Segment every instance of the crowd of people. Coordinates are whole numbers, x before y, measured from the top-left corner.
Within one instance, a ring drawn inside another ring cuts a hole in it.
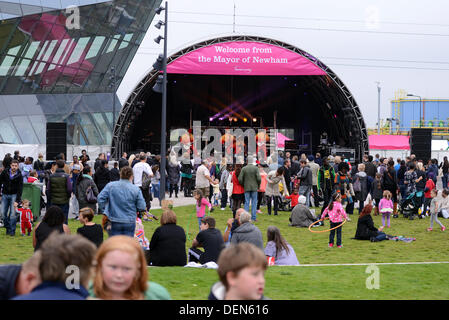
[[[141,152],[130,156],[124,153],[111,170],[103,152],[93,164],[84,150],[80,158],[75,156],[69,165],[61,153],[54,161],[44,162],[41,154],[35,162],[31,157],[21,158],[19,152],[12,157],[8,153],[4,158],[0,175],[0,187],[2,191],[2,217],[7,236],[15,236],[17,214],[20,219],[21,235],[32,236],[35,254],[21,266],[1,266],[0,273],[0,292],[3,299],[158,299],[170,299],[170,295],[165,288],[154,282],[148,282],[147,266],[184,266],[188,263],[214,265],[217,269],[220,281],[212,286],[209,299],[263,299],[264,273],[268,265],[300,265],[295,252],[276,226],[269,226],[266,231],[267,242],[264,246],[262,232],[256,224],[264,206],[268,215],[278,215],[285,202],[291,207],[290,226],[308,227],[312,224],[322,226],[326,217],[330,220],[329,247],[333,247],[336,234],[336,247],[342,248],[342,226],[357,206],[359,215],[355,239],[377,241],[395,238],[382,231],[391,226],[390,217],[399,217],[398,204],[422,191],[423,209],[421,216],[430,216],[430,226],[427,230],[432,232],[434,222],[445,228],[437,216],[449,217],[448,179],[449,163],[446,156],[440,166],[435,158],[424,164],[413,156],[396,160],[365,155],[362,163],[351,163],[337,154],[322,158],[320,154],[292,156],[288,153],[269,156],[266,164],[249,155],[245,163],[229,164],[224,159],[217,163],[212,159],[204,159],[199,163],[184,160],[179,161],[170,153],[166,160],[167,190],[160,190],[161,157]],[[186,232],[177,222],[177,216],[172,208],[164,208],[159,218],[150,213],[152,198],[160,199],[163,192],[176,197],[183,191],[185,197],[194,197],[199,231],[186,253]],[[42,187],[42,201],[45,211],[42,217],[34,217],[30,209],[30,200],[22,198],[24,183],[33,183]],[[80,268],[80,289],[69,289],[66,285],[67,275],[57,271],[74,264]],[[228,205],[232,212],[223,234],[216,226],[216,221],[212,214],[214,207],[225,210]],[[160,220],[160,225],[148,240],[141,220]],[[68,226],[69,207],[81,224],[73,236]],[[371,215],[372,211],[376,215],[382,215],[382,227],[375,228]],[[257,273],[258,280],[246,284],[245,272]],[[439,175],[443,185],[440,196],[436,187]],[[93,219],[98,213],[103,215],[101,224],[96,224]],[[103,239],[104,232],[108,233],[108,240]]]

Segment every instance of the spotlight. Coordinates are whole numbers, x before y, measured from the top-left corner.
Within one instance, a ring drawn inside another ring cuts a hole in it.
[[[232,122],[233,118],[229,117],[229,121]]]
[[[247,118],[246,117],[242,120],[245,122],[247,122]]]
[[[209,122],[212,122],[213,120],[212,116],[210,119],[209,117]]]
[[[161,6],[162,7],[160,7],[156,9],[155,10],[156,14],[160,15],[159,14],[164,10],[165,10],[165,8]]]
[[[159,29],[164,25],[166,24],[162,21],[160,19],[159,22],[154,26],[158,29]]]
[[[164,57],[163,54],[159,54],[159,55],[156,61],[153,65],[153,68],[160,71],[163,71],[163,61]]]
[[[252,118],[253,122],[257,122],[257,118],[253,118],[253,120]]]
[[[235,122],[239,121],[238,120],[235,116],[234,121]]]
[[[156,79],[156,84],[152,87],[153,91],[157,92],[158,93],[162,93],[163,89],[162,91],[163,83],[163,76],[161,75],[159,75],[157,81]]]
[[[159,35],[158,37],[153,40],[158,44],[159,44],[162,39],[165,39],[163,37]]]

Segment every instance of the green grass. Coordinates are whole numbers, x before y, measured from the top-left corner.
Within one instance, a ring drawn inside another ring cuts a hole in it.
[[[371,275],[365,272],[368,266],[321,266],[299,267],[270,267],[266,274],[266,295],[273,299],[449,299],[449,285],[446,280],[449,276],[449,264],[405,264],[403,265],[379,265],[380,279],[380,288],[371,290],[366,288],[366,279]],[[391,219],[391,229],[385,229],[388,234],[414,237],[418,240],[411,243],[388,241],[374,243],[350,239],[355,235],[358,215],[356,209],[356,214],[343,227],[343,249],[327,248],[328,233],[310,233],[307,228],[288,227],[290,212],[280,212],[280,216],[259,215],[257,225],[261,230],[266,243],[266,230],[269,225],[279,226],[282,234],[293,247],[301,264],[346,264],[371,263],[439,262],[449,261],[449,232],[442,232],[436,227],[433,232],[425,231],[429,224],[429,219],[409,221],[403,218]],[[191,268],[168,267],[162,268],[153,267],[148,269],[150,279],[166,287],[174,299],[207,299],[211,285],[217,280],[216,271]],[[0,231],[0,263],[21,263],[33,254],[32,237],[6,237],[4,227]],[[187,250],[198,231],[194,205],[174,209],[178,217],[178,223],[186,230],[188,239],[186,246]],[[216,218],[218,228],[223,232],[228,218],[232,216],[230,209],[224,211],[216,210],[211,214]],[[152,232],[160,225],[158,221],[144,222],[147,239],[151,239]],[[76,221],[70,221],[69,226],[73,234],[81,224]],[[373,216],[376,226],[381,224],[381,216]],[[153,210],[154,215],[160,216],[162,210]],[[97,216],[95,220],[98,224],[101,218]],[[313,230],[324,230],[323,226]],[[441,219],[442,223],[447,224],[447,220]]]

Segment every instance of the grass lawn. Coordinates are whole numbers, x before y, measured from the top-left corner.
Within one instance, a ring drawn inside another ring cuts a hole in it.
[[[266,286],[265,295],[273,299],[449,299],[449,265],[444,263],[434,264],[408,264],[378,265],[380,278],[379,289],[367,289],[366,282],[371,273],[366,273],[367,265],[334,266],[270,267],[266,274]],[[280,216],[259,215],[257,225],[261,230],[266,243],[266,230],[269,225],[275,225],[280,228],[282,234],[293,247],[301,264],[359,264],[382,263],[432,262],[449,262],[449,231],[441,232],[438,227],[431,232],[425,231],[429,224],[429,219],[415,220],[411,221],[403,218],[391,219],[391,229],[385,229],[387,234],[417,238],[413,243],[391,241],[375,242],[352,240],[357,226],[358,210],[351,220],[343,226],[343,248],[327,248],[328,233],[310,233],[307,228],[288,227],[290,212],[280,212]],[[166,287],[174,299],[207,299],[211,285],[217,280],[216,271],[193,268],[165,267],[150,267],[149,271],[150,279]],[[22,237],[16,229],[16,237],[5,236],[5,228],[0,228],[0,264],[21,263],[33,254],[31,237]],[[187,250],[198,231],[194,205],[174,208],[178,218],[178,223],[186,230],[188,239],[186,245]],[[215,210],[212,214],[216,219],[218,228],[223,232],[228,218],[232,216],[231,210]],[[144,222],[147,239],[151,239],[152,232],[159,226],[159,221]],[[80,225],[78,221],[70,221],[69,226],[73,234]],[[376,226],[381,224],[381,216],[373,216]],[[160,216],[162,210],[152,210],[155,215]],[[444,224],[448,225],[448,220],[440,219]],[[98,224],[101,219],[98,215],[95,220]],[[313,230],[324,230],[323,226]]]

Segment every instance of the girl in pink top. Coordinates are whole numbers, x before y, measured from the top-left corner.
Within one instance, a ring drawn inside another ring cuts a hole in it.
[[[391,199],[392,195],[390,191],[386,190],[383,193],[383,197],[380,202],[379,205],[379,211],[382,215],[382,224],[385,228],[385,219],[387,219],[387,227],[390,228],[390,216],[393,211],[393,203]]]
[[[196,201],[196,213],[198,221],[199,227],[200,232],[201,230],[201,221],[204,216],[205,216],[206,206],[209,208],[209,212],[211,210],[212,206],[208,200],[203,195],[202,191],[197,189],[196,191],[195,189],[194,197]]]
[[[341,225],[344,219],[348,219],[345,211],[341,203],[342,199],[340,193],[335,193],[333,197],[333,201],[329,205],[324,211],[321,217],[322,221],[329,214],[330,226],[331,229]],[[337,233],[337,247],[340,248],[342,247],[342,239],[341,234],[342,226],[337,228],[330,231],[329,240],[329,247],[333,247],[334,244],[335,232]]]

